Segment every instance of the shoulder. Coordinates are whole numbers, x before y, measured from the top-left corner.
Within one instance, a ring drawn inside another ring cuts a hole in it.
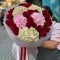
[[[51,34],[51,40],[54,40],[60,42],[60,23],[55,22],[57,23],[54,24],[54,28]]]
[[[52,25],[55,26],[57,27],[55,28],[60,28],[60,23],[55,21],[52,21]]]
[[[55,34],[60,32],[60,23],[56,22],[53,22],[52,27],[53,25],[53,29],[52,34]]]

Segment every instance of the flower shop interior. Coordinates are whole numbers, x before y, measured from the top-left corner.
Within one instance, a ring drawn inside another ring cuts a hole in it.
[[[16,4],[23,3],[21,2],[26,2],[26,0],[0,0],[0,55],[0,60],[18,60],[16,59],[15,58],[12,53],[12,49],[13,41],[12,41],[7,33],[6,29],[3,23],[2,26],[1,24],[3,22],[5,21],[3,21],[1,22],[1,20],[2,14],[1,16],[3,10],[3,12],[5,17],[6,12],[7,14],[7,9],[12,6]],[[59,5],[60,1],[60,0],[29,0],[34,3],[32,4],[35,4],[39,6],[39,7],[44,6],[49,6],[53,12],[54,15],[58,21],[59,23],[60,21],[60,12],[59,14],[60,8],[60,3]],[[34,56],[33,58],[32,56],[33,55],[30,55],[29,60],[35,60]],[[31,57],[32,57],[32,58],[31,59]]]

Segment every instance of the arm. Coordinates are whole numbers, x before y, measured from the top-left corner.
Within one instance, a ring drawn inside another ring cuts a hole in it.
[[[41,45],[43,48],[51,49],[55,49],[59,43],[60,42],[58,42],[54,40],[50,40],[45,42]]]
[[[60,23],[58,23],[57,25],[56,23],[56,28],[54,30],[51,34],[51,36],[50,40],[43,43],[42,46],[44,48],[51,49],[55,49],[60,42]]]

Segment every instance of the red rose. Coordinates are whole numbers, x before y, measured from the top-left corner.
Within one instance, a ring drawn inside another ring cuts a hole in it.
[[[6,23],[9,27],[10,23],[9,25],[9,20],[6,20]]]
[[[40,24],[37,28],[38,31],[40,31],[42,27]]]
[[[38,14],[38,10],[34,10],[33,12],[37,12]]]
[[[46,21],[44,25],[45,26],[47,27],[52,25],[52,23],[51,19],[50,19]]]
[[[38,14],[38,10],[28,10],[28,11],[30,15],[34,12],[37,12]]]
[[[29,3],[21,3],[23,4],[19,4],[19,6],[23,6],[28,8],[29,7],[32,5]]]
[[[29,29],[30,28],[32,24],[30,23],[26,23],[26,25]]]
[[[45,21],[50,20],[50,18],[45,18]]]
[[[27,20],[28,23],[32,23],[33,22],[33,18],[32,17],[28,17]]]
[[[14,23],[10,25],[11,30],[15,30],[16,29],[16,25]]]
[[[50,28],[46,28],[46,32],[49,32],[50,30]]]
[[[29,17],[30,16],[29,12],[25,12],[22,14],[26,17]]]
[[[12,23],[13,25],[13,20],[6,20],[6,24],[9,26],[11,26]]]
[[[47,10],[44,10],[42,11],[44,16],[46,19],[50,19],[50,15]]]
[[[8,11],[10,13],[12,13],[13,12],[14,8],[13,8]]]
[[[47,33],[45,28],[43,28],[39,31],[39,35],[44,37],[44,35],[45,37]]]
[[[9,19],[13,19],[12,13],[10,13],[6,15],[6,18]]]
[[[26,8],[27,6],[27,8],[31,6],[30,2],[29,4],[28,2],[25,6]]]
[[[31,14],[35,11],[32,10],[28,10],[29,14]]]
[[[36,30],[38,26],[33,22],[32,27],[34,27]]]
[[[16,35],[18,35],[19,31],[18,29],[17,29],[12,32]]]
[[[33,21],[32,17],[28,17],[27,20],[27,24],[26,25],[29,29],[32,25]]]

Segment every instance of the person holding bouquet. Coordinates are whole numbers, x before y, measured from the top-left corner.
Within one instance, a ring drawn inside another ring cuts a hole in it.
[[[54,26],[56,25],[56,28],[52,31],[51,36],[48,40],[43,43],[40,47],[38,47],[37,60],[60,60],[60,23],[56,22]],[[41,7],[45,9],[46,9],[50,15],[52,17],[53,16],[52,9],[51,11],[50,7],[46,6]],[[54,22],[58,20],[56,20],[51,21]],[[52,18],[52,19],[53,19],[54,18]]]
[[[27,55],[28,57],[29,52],[31,53],[34,52],[34,53],[37,51],[35,51],[37,47],[42,45],[44,48],[45,44],[44,46],[45,43],[43,43],[51,37],[51,35],[55,35],[54,32],[57,28],[58,32],[59,32],[60,30],[58,29],[59,27],[59,23],[53,22],[51,17],[47,10],[40,7],[36,5],[24,2],[19,4],[18,4],[12,7],[10,7],[5,15],[4,20],[4,24],[8,33],[8,34],[13,42],[15,42],[15,45],[13,45],[13,48],[16,48],[13,50],[13,54],[14,52],[16,49],[19,50],[20,53],[18,53],[20,57],[20,60],[24,59],[25,60],[27,59],[28,60]],[[38,51],[37,58],[37,59],[41,59],[39,57],[39,53]],[[55,42],[55,41],[53,42],[57,44],[59,44]],[[19,49],[17,49],[18,46]],[[31,50],[31,52],[30,52],[30,48]],[[16,54],[17,53],[14,54],[15,56]],[[58,33],[56,34],[59,35]],[[52,38],[53,40],[53,37]]]
[[[3,21],[4,15],[4,10],[2,10],[1,15],[1,27],[4,27]]]
[[[49,60],[50,59],[51,60],[51,59],[59,59],[59,56],[60,55],[59,52],[58,52],[58,55],[54,53],[53,53],[54,54],[54,57],[56,55],[56,57],[55,58],[53,57],[53,58],[51,58],[50,54],[51,55],[52,52],[54,51],[55,52],[56,51],[56,52],[59,51],[59,50],[56,48],[59,43],[60,35],[59,35],[60,30],[59,31],[60,27],[59,26],[60,26],[60,23],[57,23],[57,22],[55,24],[57,28],[54,29],[53,32],[51,33],[51,36],[48,41],[46,41],[45,43],[43,43],[41,47],[38,47],[38,54],[37,54],[37,60],[45,60],[46,57],[46,60]],[[16,48],[17,48],[17,45],[15,43],[13,44],[13,49],[12,49],[13,54],[16,57]],[[45,8],[48,12],[50,14],[51,17],[53,16],[53,14],[50,8],[48,9],[48,8]],[[55,38],[58,39],[58,40],[55,41]],[[55,21],[52,21],[52,22],[55,22]],[[55,32],[57,33],[55,34]],[[50,53],[49,51],[51,51]],[[50,57],[48,57],[49,55]],[[51,38],[51,40],[50,39]],[[58,56],[58,58],[57,57]],[[57,30],[56,29],[57,29]],[[56,31],[55,30],[56,30]],[[57,38],[56,38],[57,37]],[[48,53],[47,53],[48,52]],[[44,58],[43,58],[44,57]]]

